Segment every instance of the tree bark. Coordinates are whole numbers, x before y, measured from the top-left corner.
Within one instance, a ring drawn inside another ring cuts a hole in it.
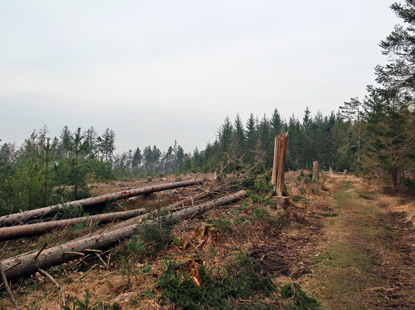
[[[317,161],[313,161],[313,166],[312,179],[314,180],[318,180],[319,176],[318,175],[318,163]]]
[[[278,148],[277,163],[276,182],[276,186],[275,190],[277,196],[282,196],[287,194],[284,178],[285,164],[286,153],[287,147],[288,133],[282,133],[284,134],[280,134],[279,139]]]
[[[121,219],[126,219],[148,212],[144,207],[140,209],[118,212],[109,213],[83,217],[45,222],[32,224],[20,225],[5,227],[0,228],[0,241],[8,240],[30,236],[42,234],[56,229],[74,225],[78,223],[84,222],[88,223],[95,222],[107,222],[112,220]]]
[[[277,174],[277,165],[278,159],[279,141],[280,141],[279,136],[276,136],[275,138],[274,149],[273,164],[271,176],[271,183],[272,185],[276,184]]]
[[[124,238],[132,236],[136,231],[139,224],[134,224],[126,227],[96,235],[79,238],[63,244],[41,251],[34,251],[26,253],[4,260],[0,262],[4,266],[6,277],[10,280],[18,278],[22,276],[34,273],[39,268],[43,269],[69,261],[83,256],[83,252],[88,252],[88,250],[93,250],[106,248],[115,244]],[[245,190],[213,201],[172,213],[167,219],[169,221],[176,221],[191,215],[201,214],[215,207],[230,203],[243,198],[246,194]],[[145,222],[148,225],[155,225],[159,222],[156,220],[149,220]],[[0,285],[3,283],[1,279]]]
[[[191,180],[155,185],[123,191],[113,193],[84,199],[42,208],[27,211],[8,215],[0,217],[0,227],[20,224],[32,219],[42,217],[51,213],[57,212],[66,207],[72,207],[81,206],[86,207],[99,204],[135,196],[177,188],[195,185],[203,183],[206,179],[200,178]]]

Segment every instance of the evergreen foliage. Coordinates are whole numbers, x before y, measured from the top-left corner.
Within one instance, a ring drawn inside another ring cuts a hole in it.
[[[288,283],[281,288],[281,297],[288,302],[285,305],[284,309],[291,310],[316,310],[320,309],[320,303],[316,300],[306,295],[306,294],[297,283]]]
[[[162,291],[163,297],[167,299],[176,306],[185,309],[237,309],[242,306],[232,301],[238,299],[255,301],[256,298],[268,296],[276,289],[269,277],[262,276],[259,264],[246,255],[240,253],[234,260],[215,272],[208,271],[202,266],[198,268],[198,284],[185,263],[181,263],[171,260],[166,263],[166,269],[159,279],[158,284]],[[254,303],[257,309],[261,309],[261,302]]]
[[[391,34],[379,44],[383,54],[387,56],[387,65],[377,65],[375,69],[377,86],[368,86],[368,93],[363,102],[354,97],[341,108],[343,115],[349,122],[353,123],[350,141],[358,148],[358,164],[365,176],[375,176],[381,173],[389,175],[393,187],[397,187],[405,178],[405,171],[411,173],[415,172],[415,96],[415,2],[411,0],[406,0],[403,4],[396,2],[390,7],[403,21],[403,25],[396,25]]]

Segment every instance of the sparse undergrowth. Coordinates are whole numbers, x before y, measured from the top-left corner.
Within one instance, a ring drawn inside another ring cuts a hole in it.
[[[238,255],[233,262],[221,267],[210,270],[207,270],[204,266],[200,266],[195,270],[189,270],[187,264],[171,260],[166,262],[166,269],[157,282],[162,292],[164,303],[170,302],[176,306],[185,309],[247,309],[246,301],[249,300],[250,305],[258,309],[269,309],[273,305],[268,302],[262,301],[263,298],[269,296],[277,290],[271,281],[270,277],[264,277],[261,273],[259,264],[246,255]]]

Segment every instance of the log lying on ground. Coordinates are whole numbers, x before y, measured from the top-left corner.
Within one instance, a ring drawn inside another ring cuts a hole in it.
[[[96,235],[81,238],[47,249],[25,253],[8,259],[2,260],[0,263],[3,265],[7,279],[10,280],[34,273],[39,268],[43,269],[69,261],[83,256],[85,252],[103,249],[113,245],[122,239],[131,236],[135,233],[139,224],[134,224],[126,227]],[[203,204],[188,208],[173,213],[166,219],[173,222],[182,219],[191,215],[201,214],[217,206],[224,205],[242,199],[247,194],[244,190],[237,193],[214,200]],[[158,220],[150,220],[143,222],[149,225],[158,225]],[[0,285],[2,284],[3,280],[0,280]]]
[[[151,213],[145,213],[147,214],[140,215],[136,217],[123,221],[110,227],[109,230],[113,231],[114,230],[134,224],[136,224],[153,216],[153,214]],[[162,208],[160,210],[162,213],[181,210],[185,208],[189,208],[182,205],[182,201],[178,201],[180,202],[177,202]],[[201,194],[206,194],[205,192]]]
[[[83,222],[88,223],[103,222],[107,222],[119,219],[123,220],[148,212],[145,208],[139,209],[119,212],[115,212],[83,217],[52,221],[43,222],[39,223],[13,226],[0,228],[0,241],[8,240],[25,237],[42,234],[56,229],[74,225]]]
[[[130,197],[177,188],[190,186],[203,183],[206,179],[200,178],[196,179],[150,186],[112,193],[95,197],[88,198],[71,202],[41,208],[18,213],[8,215],[0,217],[0,227],[24,223],[33,218],[38,218],[63,209],[67,207],[72,207],[81,206],[85,207],[113,201]]]

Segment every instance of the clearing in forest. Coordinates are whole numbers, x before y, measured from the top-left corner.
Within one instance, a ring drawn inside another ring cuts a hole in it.
[[[113,248],[89,257],[49,268],[48,271],[60,285],[70,310],[88,304],[113,309],[302,309],[298,302],[306,300],[310,309],[415,309],[415,242],[412,218],[415,213],[415,204],[411,199],[383,194],[381,188],[364,183],[361,179],[351,176],[322,176],[319,182],[309,182],[304,175],[292,172],[287,175],[287,186],[292,202],[288,207],[270,197],[266,177],[256,181],[256,188],[243,201],[211,210],[201,216],[192,216],[172,226],[165,226],[162,221],[154,228],[146,227],[137,235]],[[50,280],[42,274],[36,274],[21,282],[15,282],[12,287],[17,301],[24,309],[59,309],[62,302],[61,294]],[[70,234],[77,236],[89,231],[90,227],[75,227],[45,235],[7,243],[1,256],[9,256],[7,249],[12,253],[19,253],[29,247],[37,249],[48,239],[50,244]],[[187,194],[190,188],[147,197],[136,202],[140,204],[159,205],[165,199],[170,202],[179,194]],[[12,305],[4,289],[0,296],[0,309],[12,309]]]

